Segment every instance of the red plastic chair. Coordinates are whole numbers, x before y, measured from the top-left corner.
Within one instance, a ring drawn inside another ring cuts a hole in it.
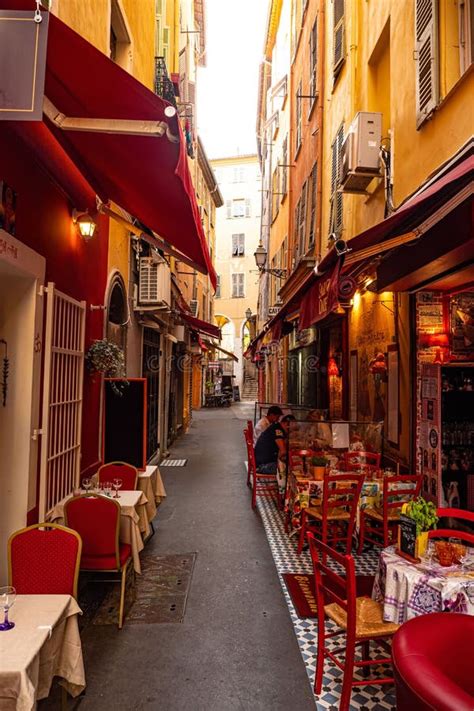
[[[401,475],[390,477],[385,477],[383,481],[383,498],[381,510],[371,508],[363,509],[360,514],[360,525],[358,554],[362,554],[363,546],[365,541],[384,547],[395,544],[398,536],[398,527],[402,505],[410,501],[419,495],[422,479],[421,475]],[[396,488],[400,482],[407,485],[400,488]]]
[[[469,543],[474,544],[474,533],[453,527],[454,528],[449,528],[435,529],[428,532],[428,539],[437,537],[450,538],[458,538]],[[437,514],[440,519],[456,519],[456,521],[465,521],[473,525],[471,529],[474,527],[474,512],[466,511],[454,508],[437,508]]]
[[[262,474],[257,471],[253,441],[247,433],[246,440],[248,459],[249,482],[251,482],[252,490],[252,508],[255,509],[256,505],[257,496],[276,499],[278,495],[278,487],[276,474]]]
[[[392,646],[393,668],[396,686],[397,711],[472,711],[474,707],[474,678],[472,664],[472,641],[474,637],[474,618],[466,614],[441,612],[418,616],[405,622],[394,636]]]
[[[115,461],[104,464],[98,469],[98,479],[99,483],[112,482],[114,478],[118,478],[122,479],[122,489],[128,491],[133,491],[137,489],[138,473],[137,469],[133,466],[127,463],[119,461]]]
[[[361,451],[348,451],[344,453],[344,467],[346,471],[353,471],[363,473],[368,478],[375,478],[380,471],[381,459],[381,454],[377,453]]]
[[[346,546],[346,553],[350,553],[352,546],[352,538],[355,524],[357,509],[364,477],[360,475],[356,477],[352,473],[340,474],[326,473],[324,478],[322,502],[321,506],[311,506],[302,510],[301,525],[297,553],[301,553],[303,548],[307,531],[310,530],[315,534],[326,544],[330,544],[335,547],[340,542],[344,542]]]
[[[392,636],[398,629],[398,624],[383,622],[382,605],[368,597],[356,597],[356,581],[354,560],[352,556],[340,554],[314,537],[312,533],[308,533],[308,538],[315,579],[318,623],[317,657],[314,685],[314,694],[320,695],[322,688],[325,657],[329,658],[343,673],[343,678],[339,711],[348,711],[353,686],[394,683],[392,677],[368,678],[370,667],[391,664],[390,650],[384,640]],[[387,647],[388,656],[370,659],[370,644],[371,640],[376,640],[379,646]],[[331,652],[327,645],[327,640],[336,638],[343,635],[347,636],[344,642]],[[325,627],[326,618],[332,620],[339,628],[336,632],[327,633]],[[354,669],[362,669],[365,676],[364,680],[354,679]],[[355,661],[356,647],[361,647],[362,659]],[[344,650],[346,655],[342,661],[339,655]]]
[[[76,531],[57,524],[49,523],[39,523],[17,531],[11,535],[8,541],[9,584],[16,588],[17,594],[47,594],[52,595],[67,594],[77,598],[77,587],[82,547],[81,538]]]
[[[120,505],[116,500],[106,497],[90,495],[83,495],[67,500],[64,506],[65,523],[79,533],[82,539],[83,545],[80,569],[84,571],[107,572],[121,573],[121,592],[119,614],[119,629],[123,627],[123,620],[126,576],[131,557],[131,545],[119,543],[120,515]]]

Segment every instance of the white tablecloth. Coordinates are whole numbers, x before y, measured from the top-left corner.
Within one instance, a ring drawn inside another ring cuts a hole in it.
[[[144,492],[148,500],[146,507],[147,511],[148,521],[152,521],[156,515],[157,507],[166,496],[166,492],[161,477],[160,472],[158,467],[149,465],[146,468],[145,472],[139,472],[138,481],[138,489]]]
[[[142,491],[138,490],[136,491],[120,491],[118,501],[121,508],[120,531],[120,542],[132,545],[131,546],[134,568],[137,573],[141,574],[141,568],[139,554],[144,547],[141,532],[146,538],[150,532],[146,508],[148,499]],[[54,508],[48,517],[51,521],[64,524],[64,503],[73,495],[69,495],[60,501]]]
[[[13,606],[9,612],[9,619],[16,624],[12,630],[0,632],[0,711],[30,711],[36,708],[36,701],[48,697],[54,675],[62,678],[63,685],[71,695],[76,696],[85,688],[85,678],[81,644],[76,615],[81,612],[77,602],[69,595],[18,595]]]

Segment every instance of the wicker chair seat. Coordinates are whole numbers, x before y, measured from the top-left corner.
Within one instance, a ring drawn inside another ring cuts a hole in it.
[[[383,620],[381,604],[367,597],[356,597],[356,637],[359,639],[367,637],[382,637],[394,634],[399,628],[399,624],[384,622]],[[336,603],[332,603],[324,607],[327,616],[337,624],[342,629],[347,630],[347,612]]]
[[[350,519],[350,513],[345,510],[345,509],[337,507],[329,507],[328,511],[327,520],[340,520],[345,521]],[[309,516],[318,520],[322,520],[323,516],[321,508],[315,506],[311,506],[306,509],[307,516]]]
[[[368,508],[364,510],[364,515],[379,521],[383,521],[383,512],[378,510],[374,508]],[[401,511],[398,509],[388,511],[388,520],[392,522],[398,521],[400,519]]]

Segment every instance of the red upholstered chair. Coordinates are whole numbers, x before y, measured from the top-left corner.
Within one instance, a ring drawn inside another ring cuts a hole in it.
[[[381,455],[377,453],[361,451],[348,451],[344,453],[344,467],[346,471],[353,471],[363,473],[368,479],[373,478],[380,472],[381,459]]]
[[[397,711],[472,711],[474,707],[474,679],[472,657],[472,642],[474,638],[474,617],[467,614],[454,613],[435,613],[418,616],[403,624],[393,638],[392,651],[393,666],[396,688]]]
[[[122,479],[122,489],[128,491],[137,490],[138,473],[137,469],[133,466],[124,462],[115,461],[104,464],[98,469],[98,479],[99,483],[112,482],[114,478],[118,478]]]
[[[390,477],[384,477],[383,484],[383,498],[381,510],[373,508],[363,509],[360,514],[360,524],[358,554],[362,553],[364,542],[368,542],[385,547],[396,543],[398,534],[398,526],[402,506],[418,496],[421,488],[422,475],[402,475]]]
[[[432,530],[428,532],[428,538],[458,538],[467,543],[474,545],[474,512],[466,511],[454,508],[437,508],[437,514],[439,519],[445,521],[445,525],[449,524],[450,528],[440,528]],[[466,529],[469,528],[472,532],[459,528],[455,528],[455,526],[461,526],[463,522],[467,523]]]
[[[397,624],[383,622],[382,605],[368,597],[356,597],[356,581],[354,560],[352,556],[340,554],[314,537],[312,533],[308,533],[308,538],[315,579],[317,608],[317,655],[314,685],[314,693],[319,696],[322,688],[325,657],[331,659],[337,667],[343,671],[343,678],[339,711],[348,711],[350,704],[352,686],[394,683],[392,676],[369,678],[370,666],[378,666],[391,663],[389,648],[384,639],[393,635],[398,628]],[[382,657],[378,654],[376,659],[370,659],[370,644],[371,640],[376,640],[379,646],[387,647],[388,657]],[[327,641],[344,635],[346,638],[334,651],[330,651]],[[334,632],[327,633],[325,627],[325,619],[331,619],[339,629]],[[354,668],[363,669],[365,678],[354,680]],[[361,647],[361,660],[355,661],[356,647]],[[345,656],[342,661],[339,655],[345,649]]]
[[[247,433],[246,440],[248,459],[248,464],[249,478],[252,488],[252,508],[255,509],[256,505],[257,496],[261,496],[267,498],[277,499],[278,493],[277,479],[276,474],[263,474],[258,472],[256,467],[255,456],[252,438]]]
[[[67,594],[77,598],[77,586],[82,547],[82,541],[77,532],[63,526],[51,523],[39,523],[20,530],[12,534],[8,540],[9,584],[16,588],[17,594]]]
[[[119,628],[122,628],[123,620],[126,576],[128,567],[131,561],[131,545],[119,543],[120,515],[120,505],[116,500],[102,496],[83,495],[67,500],[64,506],[64,511],[66,524],[80,534],[83,544],[81,563],[80,568],[84,571],[107,572],[121,573],[121,593],[119,613]]]
[[[360,475],[355,477],[353,473],[337,474],[325,473],[323,485],[322,505],[316,506],[310,506],[302,511],[299,541],[297,550],[298,554],[302,551],[307,531],[310,530],[325,543],[334,546],[343,541],[346,545],[346,551],[349,555],[352,548],[352,539],[356,517],[357,509],[364,477]]]

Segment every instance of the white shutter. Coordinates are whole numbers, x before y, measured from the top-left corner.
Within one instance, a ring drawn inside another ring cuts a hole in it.
[[[245,199],[245,217],[250,217],[251,215],[251,203],[250,199]]]
[[[435,109],[438,103],[439,97],[438,45],[438,31],[437,0],[416,0],[415,5],[416,93],[416,125],[418,129]]]
[[[158,268],[159,264],[153,259],[148,257],[142,257],[140,260],[139,283],[139,302],[142,304],[158,303]]]
[[[46,315],[44,377],[42,415],[42,439],[40,474],[39,521],[45,520],[46,514],[79,483],[80,468],[82,415],[85,324],[86,303],[77,301],[56,290],[53,283],[47,285],[47,310]]]

